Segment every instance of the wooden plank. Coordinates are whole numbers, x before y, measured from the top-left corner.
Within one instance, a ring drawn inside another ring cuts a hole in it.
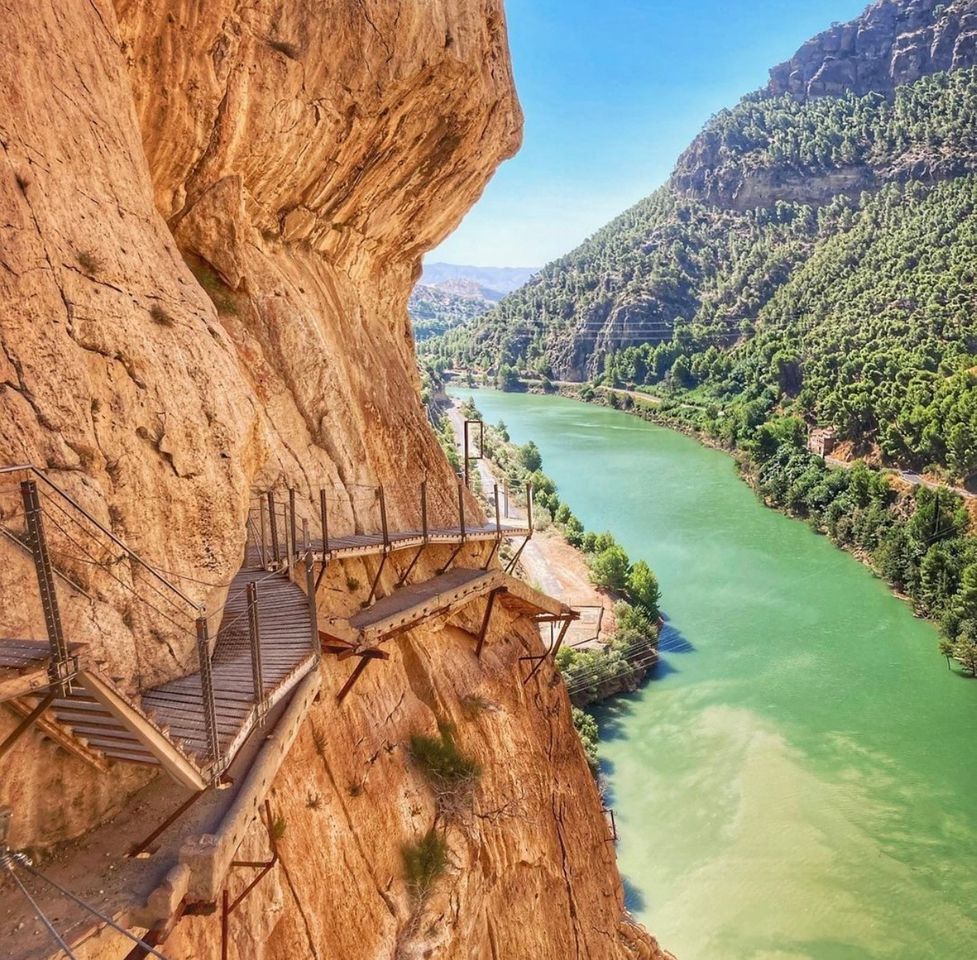
[[[17,698],[26,696],[44,689],[50,682],[46,669],[41,669],[33,672],[20,674],[6,678],[0,680],[0,702],[5,702]]]
[[[99,755],[74,737],[71,731],[46,715],[42,715],[34,720],[34,727],[43,735],[50,739],[67,752],[101,772],[107,772],[107,766]],[[23,718],[29,716],[34,708],[33,704],[16,700],[7,701],[7,706]]]
[[[168,739],[161,730],[111,687],[87,671],[82,671],[82,678],[86,686],[110,712],[115,713],[126,727],[132,731],[157,759],[159,763],[174,780],[191,789],[198,790],[208,786],[200,771]]]

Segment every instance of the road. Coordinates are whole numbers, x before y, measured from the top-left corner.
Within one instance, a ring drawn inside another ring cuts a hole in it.
[[[965,499],[977,499],[977,494],[970,491],[965,488],[948,484],[933,480],[924,476],[917,471],[897,468],[889,468],[907,483],[913,486],[924,486],[930,489],[947,489]],[[840,469],[851,469],[857,461],[846,461],[827,456],[823,458],[827,465]]]

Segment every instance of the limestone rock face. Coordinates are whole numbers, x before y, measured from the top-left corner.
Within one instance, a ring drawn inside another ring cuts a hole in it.
[[[839,95],[849,90],[860,96],[872,91],[886,93],[901,84],[910,83],[929,73],[971,66],[977,63],[977,4],[972,0],[877,0],[857,20],[833,26],[804,44],[793,58],[771,69],[767,92],[772,95],[790,94],[800,99]]]
[[[498,164],[520,144],[521,118],[512,83],[501,0],[191,2],[187,0],[0,1],[0,462],[35,462],[112,531],[164,572],[195,603],[217,610],[241,561],[249,506],[260,491],[288,482],[304,497],[329,488],[337,522],[377,529],[376,484],[385,485],[391,526],[415,523],[417,484],[429,480],[432,522],[450,521],[456,485],[421,409],[406,304],[422,255],[456,225]],[[284,871],[235,915],[237,955],[263,958],[473,956],[626,958],[662,956],[654,942],[628,919],[597,795],[574,735],[562,687],[521,688],[517,658],[539,639],[511,621],[496,630],[491,658],[480,666],[459,630],[432,628],[398,645],[383,668],[369,671],[344,710],[327,697],[314,709],[273,791],[286,825]],[[187,609],[165,621],[135,588],[141,570],[118,556],[105,582],[65,535],[51,537],[85,592],[61,591],[68,638],[88,643],[87,658],[130,693],[194,668]],[[146,777],[126,770],[99,775],[36,739],[26,738],[6,760],[0,800],[32,813],[13,825],[17,845],[42,847],[77,836],[118,809]],[[422,915],[411,907],[402,876],[401,847],[432,826],[433,802],[405,757],[405,740],[449,720],[485,771],[471,808],[449,831],[449,875]],[[0,573],[3,635],[43,636],[26,558],[3,540]],[[201,917],[177,929],[172,956],[213,956],[220,923]],[[332,572],[321,601],[326,614],[354,604],[349,585],[373,571]],[[466,721],[461,698],[483,688],[492,708],[477,722]],[[14,523],[18,509],[16,486],[1,483],[0,521]],[[325,663],[324,688],[334,691],[349,672]],[[0,737],[16,722],[2,711]]]

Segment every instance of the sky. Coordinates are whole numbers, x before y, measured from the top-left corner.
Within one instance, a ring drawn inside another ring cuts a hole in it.
[[[766,83],[769,68],[789,58],[804,41],[837,21],[849,20],[865,9],[866,0],[561,0],[505,0],[516,87],[525,113],[524,145],[517,156],[502,166],[456,232],[425,259],[470,265],[539,267],[572,249],[593,232],[663,183],[679,155],[712,114]]]

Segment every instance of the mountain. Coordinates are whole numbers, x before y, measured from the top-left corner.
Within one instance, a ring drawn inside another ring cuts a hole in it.
[[[416,342],[420,343],[483,315],[507,294],[521,286],[535,273],[535,269],[482,267],[436,263],[425,265],[421,279],[412,292],[408,306]]]
[[[424,265],[420,282],[425,285],[443,287],[456,281],[472,282],[482,289],[482,295],[487,299],[497,299],[515,290],[527,282],[536,272],[536,268],[512,267],[483,267],[442,263],[432,263]]]
[[[428,344],[424,352],[442,362],[494,368],[504,364],[559,379],[600,379],[695,395],[702,406],[704,427],[733,442],[746,438],[767,418],[791,412],[813,425],[831,425],[858,450],[871,451],[890,461],[915,466],[939,463],[961,477],[977,470],[977,226],[977,1],[881,0],[849,24],[833,25],[772,71],[769,85],[713,117],[679,160],[670,181],[507,297],[485,316]]]
[[[484,314],[496,304],[501,297],[494,293],[491,299],[483,295],[483,289],[472,281],[447,281],[442,285],[436,286],[419,283],[413,289],[408,304],[415,340],[419,344]]]

